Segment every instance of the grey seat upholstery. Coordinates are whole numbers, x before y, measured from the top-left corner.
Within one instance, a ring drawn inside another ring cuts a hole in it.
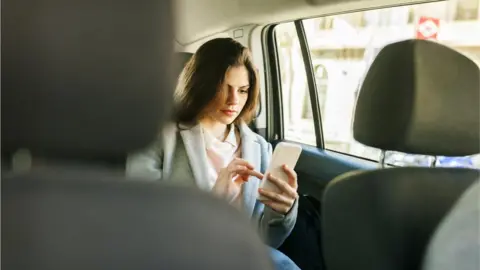
[[[128,152],[144,147],[154,140],[170,110],[173,76],[171,66],[173,53],[171,23],[173,19],[171,1],[138,2],[130,0],[60,1],[4,0],[2,4],[2,56],[1,60],[2,112],[2,153],[13,153],[20,149],[29,149],[34,159],[32,169],[22,172],[2,172],[1,207],[2,269],[48,270],[65,269],[272,269],[268,253],[251,226],[250,221],[222,202],[198,191],[164,186],[148,181],[123,179],[123,170],[105,165],[104,161],[124,156]]]
[[[478,181],[468,189],[457,202],[450,212],[441,222],[430,242],[423,264],[423,270],[448,270],[452,269],[459,270],[476,270],[480,269],[480,261],[479,257],[480,251],[480,184]]]
[[[393,150],[416,154],[459,156],[479,153],[480,129],[478,110],[480,101],[480,74],[478,66],[465,56],[449,48],[433,42],[421,40],[407,40],[386,46],[379,54],[370,68],[360,91],[354,119],[354,138],[361,143],[384,150]],[[340,176],[327,186],[324,197],[323,206],[324,221],[323,234],[326,265],[329,270],[362,269],[419,270],[430,237],[441,220],[464,191],[478,179],[480,171],[472,169],[444,168],[421,168],[405,167],[353,172]]]

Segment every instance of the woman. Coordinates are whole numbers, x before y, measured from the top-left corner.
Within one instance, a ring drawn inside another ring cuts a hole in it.
[[[220,38],[209,41],[200,47],[186,65],[180,77],[175,94],[175,124],[165,129],[159,142],[147,151],[129,156],[127,164],[127,175],[168,179],[167,181],[188,186],[196,186],[203,190],[210,191],[241,209],[259,223],[260,232],[270,247],[278,248],[290,233],[295,224],[297,212],[297,178],[293,168],[283,167],[289,178],[288,184],[271,175],[267,176],[267,181],[271,181],[279,187],[282,192],[276,193],[259,189],[261,179],[270,161],[273,148],[262,137],[251,131],[247,124],[254,117],[259,95],[259,83],[250,53],[243,45],[230,38]],[[272,251],[277,267],[283,264],[290,269],[297,267],[287,257],[276,250]],[[266,198],[263,202],[257,200],[258,192]]]

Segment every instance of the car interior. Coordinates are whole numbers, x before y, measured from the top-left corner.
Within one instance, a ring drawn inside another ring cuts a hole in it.
[[[299,214],[294,231],[279,249],[292,259],[301,269],[355,270],[370,269],[425,269],[425,257],[444,221],[457,210],[456,203],[480,178],[480,34],[480,0],[414,1],[400,0],[236,0],[167,0],[142,3],[130,0],[92,1],[2,0],[1,18],[2,156],[2,269],[273,269],[267,253],[245,220],[216,199],[190,190],[143,181],[125,181],[124,168],[127,153],[144,147],[154,140],[170,114],[176,80],[197,49],[208,40],[221,37],[233,38],[250,49],[260,78],[260,101],[256,116],[250,127],[274,146],[283,141],[300,145],[303,152],[294,168],[298,176]],[[479,269],[478,264],[465,262],[465,269]],[[474,241],[480,239],[477,221],[477,233],[468,238]],[[319,221],[309,226],[313,213]],[[306,205],[313,201],[314,214]]]

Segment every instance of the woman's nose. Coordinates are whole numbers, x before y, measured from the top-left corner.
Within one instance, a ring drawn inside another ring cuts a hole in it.
[[[234,105],[238,103],[239,95],[237,90],[235,89],[231,89],[229,92],[227,100],[227,103],[230,105]]]

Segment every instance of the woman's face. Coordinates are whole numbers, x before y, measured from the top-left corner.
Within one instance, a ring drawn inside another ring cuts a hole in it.
[[[249,76],[248,71],[244,65],[231,67],[227,71],[223,83],[220,87],[221,94],[217,95],[217,99],[213,101],[211,106],[206,115],[213,120],[227,125],[232,123],[238,116],[240,114],[246,103],[248,98],[249,80]]]

